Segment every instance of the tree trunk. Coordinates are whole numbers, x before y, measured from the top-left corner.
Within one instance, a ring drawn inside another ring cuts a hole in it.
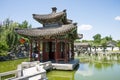
[[[96,46],[95,49],[95,53],[97,53],[96,50]]]
[[[115,47],[112,47],[112,52],[114,48]]]
[[[91,45],[90,47],[90,54],[91,52]]]

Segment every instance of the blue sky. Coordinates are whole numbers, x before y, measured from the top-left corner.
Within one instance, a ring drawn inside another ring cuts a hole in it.
[[[39,27],[42,25],[36,21],[32,18],[32,14],[34,13],[39,14],[47,14],[51,13],[51,7],[57,7],[57,10],[58,12],[63,10],[66,9],[67,9],[67,16],[68,18],[73,20],[73,22],[77,22],[78,24],[78,33],[82,33],[84,36],[83,40],[84,39],[91,40],[94,35],[98,33],[102,35],[102,37],[109,36],[111,35],[113,39],[118,40],[120,40],[120,0],[0,0],[0,21],[2,21],[8,18],[12,19],[13,21],[20,22],[20,23],[25,20],[27,20],[32,26],[33,27]]]

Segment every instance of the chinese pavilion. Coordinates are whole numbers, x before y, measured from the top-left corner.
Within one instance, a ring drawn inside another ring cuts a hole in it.
[[[34,50],[33,49],[34,45],[33,47],[33,43],[36,47],[37,52],[38,56],[37,60],[47,61],[48,60],[53,60],[57,62],[60,60],[63,60],[64,62],[68,62],[69,60],[74,59],[74,40],[77,38],[79,38],[77,32],[77,23],[72,23],[72,20],[68,19],[67,20],[67,15],[66,10],[64,10],[60,12],[56,12],[57,8],[55,7],[52,8],[52,13],[43,15],[37,14],[33,14],[33,18],[37,21],[43,25],[44,26],[39,28],[23,29],[17,29],[15,30],[18,34],[28,38],[30,41],[30,61],[32,61],[32,54]],[[41,52],[43,53],[40,53]]]

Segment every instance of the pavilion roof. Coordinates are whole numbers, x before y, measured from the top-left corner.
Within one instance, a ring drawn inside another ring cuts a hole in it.
[[[83,34],[78,34],[78,39],[82,39],[83,38]]]
[[[65,12],[60,12],[56,13],[46,14],[42,15],[38,14],[33,14],[33,18],[39,22],[43,24],[46,23],[50,23],[60,21],[61,19],[65,14]]]
[[[63,25],[59,27],[43,28],[45,27],[40,28],[36,28],[26,29],[15,29],[15,33],[16,32],[21,35],[25,36],[36,37],[41,37],[50,36],[48,37],[53,36],[64,35],[71,32],[69,31],[73,31],[72,30],[77,28],[78,27],[74,24],[66,24],[68,25]]]
[[[61,20],[64,24],[68,24],[71,23],[71,20],[67,19],[67,14],[66,16],[67,12],[66,14],[66,9],[60,12],[57,12],[57,8],[55,7],[53,7],[52,10],[53,11],[49,14],[33,14],[33,18],[37,21],[42,24],[50,23],[61,22]]]

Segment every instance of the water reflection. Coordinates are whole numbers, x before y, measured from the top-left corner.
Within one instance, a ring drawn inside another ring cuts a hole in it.
[[[110,62],[103,63],[101,62],[94,62],[96,63],[92,63],[95,68],[99,70],[106,68],[113,67],[114,64]]]
[[[92,70],[89,69],[88,65],[80,65],[79,69],[77,70],[75,74],[79,76],[80,75],[85,76],[83,77],[88,76],[92,76],[93,74]]]
[[[109,61],[96,61],[96,62],[80,63],[78,69],[73,71],[63,71],[53,70],[47,73],[47,76],[49,80],[120,80],[120,75],[119,77],[120,71],[120,63]]]
[[[120,80],[120,75],[119,77],[120,71],[120,64],[116,63],[112,64],[114,63],[106,62],[101,63],[103,62],[93,62],[95,63],[91,62],[89,63],[81,63],[79,68],[75,73],[74,78],[75,76],[75,80]]]
[[[77,70],[73,71],[62,71],[54,70],[47,73],[47,75],[48,79],[51,80],[74,80],[74,75],[76,71]]]

